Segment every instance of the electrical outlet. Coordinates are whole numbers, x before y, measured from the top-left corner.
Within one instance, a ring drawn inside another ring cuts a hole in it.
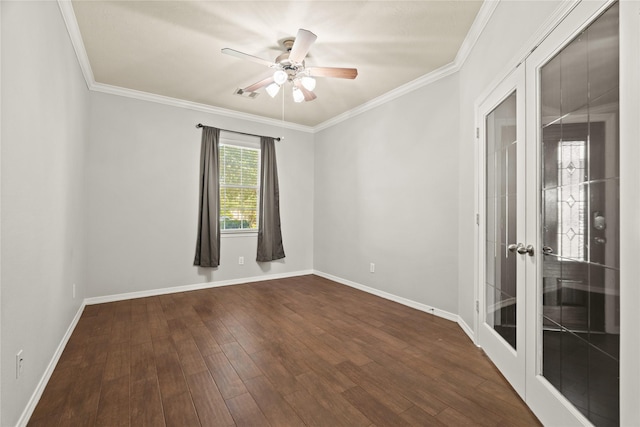
[[[23,350],[20,350],[16,355],[16,379],[19,379],[23,373],[24,365],[24,361]]]
[[[244,265],[244,258],[245,257],[241,256],[239,258],[238,264],[239,262],[239,265]]]
[[[75,282],[72,286],[72,298],[75,299],[76,297],[76,286]]]
[[[370,273],[375,273],[375,263],[370,263]]]

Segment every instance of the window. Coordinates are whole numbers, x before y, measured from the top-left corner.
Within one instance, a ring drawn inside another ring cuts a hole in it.
[[[260,151],[258,138],[232,134],[223,132],[220,139],[219,153],[220,173],[220,227],[222,232],[257,231],[258,227],[258,207],[260,184],[259,180],[260,174]]]

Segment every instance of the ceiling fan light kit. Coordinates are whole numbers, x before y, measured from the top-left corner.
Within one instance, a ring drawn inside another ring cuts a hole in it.
[[[278,70],[274,72],[273,78],[275,83],[281,86],[283,84],[289,79],[289,75],[284,71],[282,70]]]
[[[295,39],[286,40],[282,43],[287,51],[277,57],[274,63],[266,60],[228,48],[222,49],[222,53],[259,63],[275,69],[273,76],[266,78],[243,89],[249,93],[265,87],[266,92],[273,98],[277,95],[281,86],[288,82],[293,85],[292,95],[295,102],[312,101],[317,97],[313,91],[317,85],[314,77],[327,77],[351,79],[356,79],[358,69],[350,68],[315,67],[306,68],[304,60],[308,53],[311,46],[318,37],[306,29],[299,29]]]
[[[266,90],[269,96],[270,96],[273,98],[278,94],[280,87],[281,86],[274,82],[266,86]]]
[[[292,89],[292,93],[294,102],[299,103],[304,101],[305,99],[305,97],[301,90],[297,87],[293,87]]]

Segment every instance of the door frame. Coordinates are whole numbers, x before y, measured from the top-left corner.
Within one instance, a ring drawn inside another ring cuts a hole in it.
[[[620,227],[626,231],[620,235],[620,289],[621,299],[620,306],[621,314],[620,324],[621,336],[626,338],[620,342],[620,425],[640,425],[640,406],[637,401],[640,391],[640,326],[640,287],[637,282],[640,275],[640,262],[638,262],[638,249],[640,245],[640,177],[640,119],[640,45],[640,1],[620,1],[620,179]]]

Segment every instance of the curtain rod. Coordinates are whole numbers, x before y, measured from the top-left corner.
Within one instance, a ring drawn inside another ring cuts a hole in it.
[[[261,135],[258,135],[247,133],[236,131],[229,130],[223,129],[219,129],[222,131],[238,134],[250,136],[261,137]],[[273,139],[276,141],[280,141],[284,138],[278,137],[274,137]],[[203,124],[199,123],[196,126],[196,128],[203,128],[204,126]]]

